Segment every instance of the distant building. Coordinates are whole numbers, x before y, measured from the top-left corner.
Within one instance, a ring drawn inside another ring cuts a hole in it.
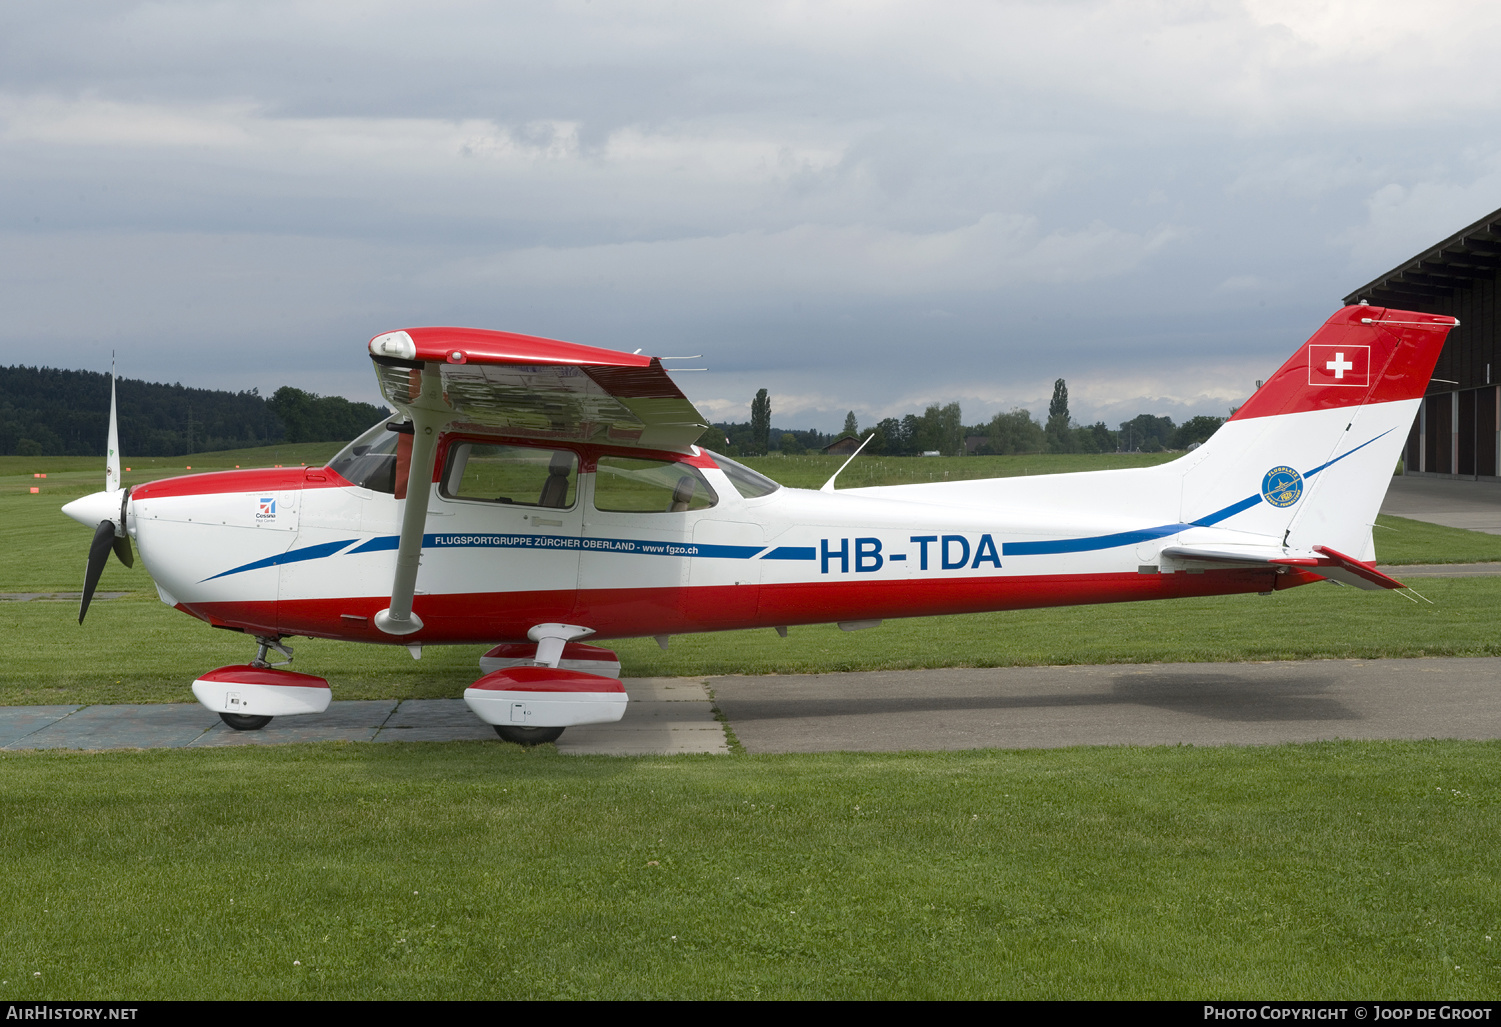
[[[1408,439],[1404,455],[1404,474],[1501,481],[1501,444],[1501,404],[1494,380],[1501,380],[1501,321],[1497,308],[1501,287],[1501,213],[1499,209],[1349,294],[1344,301],[1347,305],[1364,301],[1375,305],[1458,317],[1460,325],[1450,332]]]
[[[828,445],[822,448],[822,452],[828,455],[851,455],[860,447],[861,441],[858,437],[845,434]]]

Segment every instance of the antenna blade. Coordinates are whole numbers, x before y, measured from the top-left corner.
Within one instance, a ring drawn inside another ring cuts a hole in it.
[[[834,492],[834,481],[838,476],[859,454],[870,440],[876,436],[873,430],[860,445],[821,488],[820,491],[825,492]]]

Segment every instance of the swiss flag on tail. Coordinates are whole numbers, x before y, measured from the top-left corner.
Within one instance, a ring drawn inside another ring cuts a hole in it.
[[[1308,385],[1368,387],[1370,383],[1370,347],[1362,345],[1309,344]]]
[[[1231,416],[1235,420],[1333,408],[1419,399],[1424,394],[1448,332],[1457,324],[1455,317],[1358,305],[1344,308],[1333,316]]]

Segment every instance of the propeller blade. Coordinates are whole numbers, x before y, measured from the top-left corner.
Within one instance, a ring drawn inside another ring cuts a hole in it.
[[[132,546],[128,535],[120,534],[113,537],[112,548],[119,561],[127,568],[133,567],[134,559]]]
[[[112,355],[110,407],[107,440],[107,460],[105,486],[105,491],[114,491],[120,488],[122,483],[120,469],[121,464],[119,451],[114,361]]]
[[[97,527],[90,547],[78,623],[82,624],[116,536],[114,523],[110,520],[102,520]]]
[[[127,568],[133,567],[134,560],[133,551],[128,534],[124,531],[127,521],[127,510],[131,487],[126,487],[122,492],[122,498],[118,523],[121,529],[113,541],[112,548],[120,562]]]

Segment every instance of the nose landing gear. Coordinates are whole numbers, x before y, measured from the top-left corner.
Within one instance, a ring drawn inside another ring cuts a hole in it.
[[[276,669],[291,661],[293,651],[278,638],[257,637],[259,646],[256,658],[250,664],[219,668],[205,674],[193,683],[194,695],[204,707],[217,714],[227,726],[237,731],[261,730],[276,716],[298,715],[324,712],[330,703],[331,692],[327,681],[320,677]],[[275,664],[266,658],[272,649],[286,656],[287,660]]]

